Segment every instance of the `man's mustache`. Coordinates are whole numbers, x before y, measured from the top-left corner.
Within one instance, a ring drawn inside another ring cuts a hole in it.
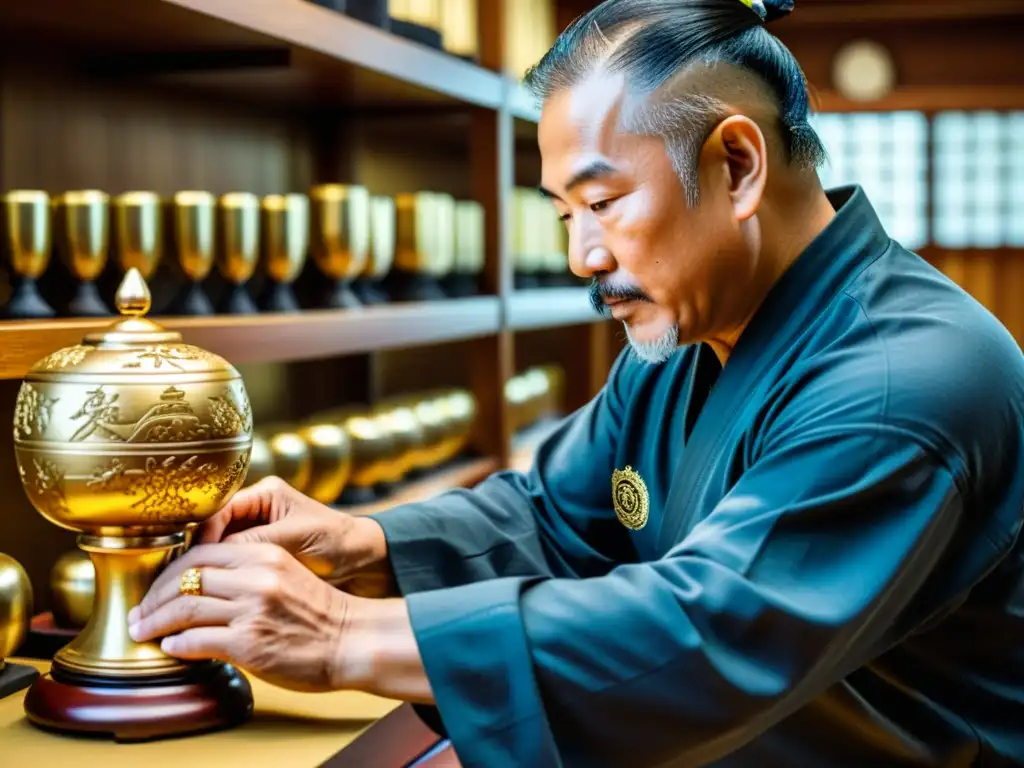
[[[611,317],[610,307],[605,302],[611,300],[626,300],[652,302],[651,298],[638,288],[631,286],[618,286],[601,283],[599,279],[595,277],[592,281],[589,291],[590,302],[595,312],[605,317]]]

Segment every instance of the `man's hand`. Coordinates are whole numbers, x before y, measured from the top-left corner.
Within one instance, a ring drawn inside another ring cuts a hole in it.
[[[240,491],[215,515],[200,527],[196,540],[200,545],[219,542],[242,543],[265,543],[279,546],[316,574],[333,585],[357,595],[368,597],[385,597],[396,593],[387,559],[386,544],[382,528],[375,521],[339,512],[303,495],[278,478],[271,477]]]
[[[129,634],[138,642],[162,638],[161,647],[169,655],[188,660],[218,659],[233,664],[273,684],[301,691],[328,691],[343,687],[342,646],[350,601],[355,599],[322,581],[279,546],[260,543],[196,547],[170,564],[160,575],[141,604],[129,613]],[[189,596],[179,593],[180,576],[189,568],[198,568],[201,574],[201,596]]]

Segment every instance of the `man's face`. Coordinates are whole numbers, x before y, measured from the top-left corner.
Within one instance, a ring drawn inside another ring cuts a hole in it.
[[[714,329],[713,312],[716,294],[728,288],[728,251],[742,247],[727,190],[728,179],[706,179],[701,171],[701,204],[695,209],[688,208],[681,183],[661,138],[626,133],[619,125],[625,82],[620,76],[602,74],[590,77],[573,88],[554,95],[545,103],[538,133],[542,160],[542,188],[551,198],[569,231],[569,263],[576,276],[593,278],[593,294],[597,308],[625,325],[630,343],[641,358],[654,363],[666,359],[680,343],[692,343]]]

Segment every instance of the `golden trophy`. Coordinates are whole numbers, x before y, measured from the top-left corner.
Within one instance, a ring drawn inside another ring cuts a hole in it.
[[[274,475],[274,458],[267,440],[259,434],[254,434],[248,469],[244,485],[246,487],[253,485],[265,478]]]
[[[159,266],[164,249],[161,201],[155,192],[136,191],[124,193],[113,198],[111,233],[113,255],[117,267],[116,274],[110,275],[114,282],[105,279],[103,295],[106,301],[111,301],[124,274],[132,267],[136,268],[145,280],[149,281]]]
[[[54,626],[64,629],[81,629],[86,625],[92,612],[95,595],[95,568],[88,554],[80,550],[72,550],[59,558],[51,569],[49,581]]]
[[[379,288],[380,283],[388,276],[394,262],[396,230],[396,212],[394,199],[387,196],[373,196],[370,200],[370,238],[369,255],[365,269],[355,286],[361,300],[367,304],[379,304],[388,302],[388,295]]]
[[[107,194],[94,190],[65,192],[57,198],[54,205],[54,239],[56,247],[68,271],[77,282],[73,298],[67,303],[66,314],[75,317],[94,317],[110,315],[110,310],[103,302],[96,284],[107,263],[109,243],[109,198]]]
[[[29,721],[45,729],[111,735],[120,740],[139,740],[233,726],[246,720],[252,712],[251,688],[237,669],[219,662],[187,663],[163,653],[158,642],[136,643],[128,634],[127,613],[143,598],[163,566],[181,550],[186,531],[213,515],[244,482],[252,443],[251,406],[239,372],[220,357],[184,342],[180,333],[168,331],[145,316],[150,308],[150,293],[138,270],[129,269],[116,296],[120,319],[76,345],[52,353],[30,369],[19,392],[14,417],[14,452],[25,492],[36,510],[53,524],[79,533],[78,547],[89,554],[95,569],[95,602],[85,628],[54,656],[51,671],[34,682],[24,702]]]
[[[269,279],[269,284],[260,301],[260,309],[271,312],[295,312],[300,310],[292,285],[301,272],[306,262],[309,240],[310,217],[309,197],[299,194],[269,195],[263,198],[261,205],[261,259],[264,272]]]
[[[50,262],[51,240],[51,202],[47,192],[32,190],[19,190],[10,192],[3,196],[3,239],[2,243],[4,262],[12,269],[14,280],[13,293],[5,311],[5,316],[14,319],[45,318],[54,317],[55,311],[39,292],[37,281],[45,272]]]
[[[222,196],[218,201],[217,241],[216,262],[221,275],[229,282],[230,287],[219,309],[228,314],[256,314],[258,308],[246,289],[246,285],[254,274],[260,254],[260,201],[254,194],[245,192],[234,192]]]
[[[268,435],[267,441],[272,457],[273,474],[300,492],[305,492],[312,476],[313,462],[309,445],[298,432],[283,426],[272,426],[259,430],[263,434]]]
[[[168,244],[168,251],[174,255],[178,266],[188,285],[173,305],[172,313],[182,315],[209,315],[214,313],[213,306],[203,289],[202,284],[209,274],[214,264],[216,223],[216,199],[211,193],[203,191],[182,191],[173,195],[165,209],[165,238]]]
[[[542,250],[543,246],[542,217],[541,205],[550,206],[548,202],[538,197],[536,191],[528,188],[516,188],[513,193],[512,199],[513,211],[510,220],[512,232],[512,255],[516,289],[530,289],[540,287],[541,283],[538,276],[543,264]]]
[[[450,197],[427,191],[413,193],[404,193],[396,196],[396,249],[394,269],[389,278],[389,291],[393,299],[400,301],[429,301],[447,298],[436,277],[448,273],[452,263],[445,264],[449,256],[454,261],[454,235],[445,236],[440,225],[449,220],[449,214],[455,203]]]
[[[355,185],[324,184],[311,189],[311,221],[310,250],[312,258],[321,273],[330,281],[327,292],[322,294],[317,301],[317,306],[335,309],[359,307],[362,303],[352,289],[352,282],[365,271],[367,262],[370,237],[370,195],[364,187]]]
[[[460,200],[455,203],[454,216],[454,260],[451,272],[445,281],[444,288],[450,297],[466,297],[476,295],[480,292],[480,278],[483,271],[485,255],[485,221],[483,206],[476,201]]]
[[[310,474],[303,490],[307,496],[326,505],[332,504],[338,499],[344,488],[351,470],[351,445],[347,434],[342,426],[322,420],[313,420],[313,422],[299,429],[298,433],[308,447],[310,458]]]
[[[351,467],[349,477],[337,503],[345,505],[357,505],[371,503],[378,499],[376,486],[391,474],[397,447],[396,439],[383,423],[361,408],[347,407],[322,415],[322,419],[331,419],[344,428],[348,436],[351,449]]]
[[[19,563],[7,555],[0,553],[0,699],[26,688],[38,678],[38,673],[33,667],[5,662],[6,658],[22,644],[28,634],[33,610],[33,595],[31,583],[25,571]]]

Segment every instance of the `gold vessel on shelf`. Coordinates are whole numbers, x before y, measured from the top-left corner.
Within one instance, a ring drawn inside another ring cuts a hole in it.
[[[272,458],[273,474],[297,490],[305,493],[312,475],[312,457],[309,445],[297,431],[283,425],[275,425],[262,428],[259,432],[266,437]]]
[[[342,426],[328,422],[322,423],[318,420],[299,429],[298,433],[308,447],[310,458],[310,475],[306,485],[305,492],[309,497],[324,504],[333,504],[343,491],[351,470],[351,447],[348,435]]]
[[[4,670],[6,657],[10,656],[24,641],[29,629],[33,608],[33,593],[31,583],[23,567],[15,560],[6,554],[0,553],[0,672]]]
[[[25,492],[37,511],[55,525],[79,532],[78,546],[89,555],[95,568],[96,600],[86,627],[54,657],[52,671],[35,681],[26,698],[26,712],[33,723],[59,730],[113,733],[120,738],[150,737],[237,724],[251,713],[251,691],[241,674],[225,664],[189,664],[164,653],[156,641],[137,643],[128,634],[127,612],[141,601],[159,572],[183,544],[186,530],[214,515],[245,480],[252,442],[251,407],[239,371],[220,357],[190,344],[146,317],[152,300],[141,273],[132,267],[118,290],[116,303],[121,316],[106,329],[86,336],[82,343],[53,352],[33,366],[19,390],[14,419],[14,452]]]
[[[244,485],[247,487],[254,484],[267,477],[274,475],[274,458],[268,442],[262,435],[254,433],[248,469]]]
[[[50,570],[49,584],[54,624],[60,628],[79,629],[86,625],[92,612],[95,595],[95,569],[89,556],[81,550],[73,550],[61,556]]]

